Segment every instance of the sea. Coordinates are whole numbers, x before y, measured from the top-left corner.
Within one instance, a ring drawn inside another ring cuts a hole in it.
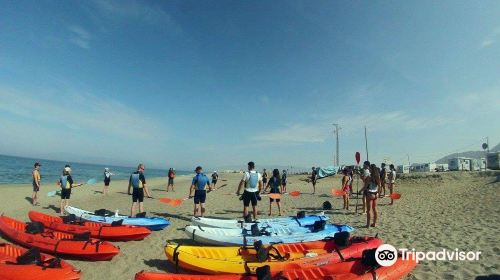
[[[31,184],[32,180],[31,173],[35,162],[40,162],[42,166],[40,171],[42,179],[42,184],[56,183],[61,175],[63,169],[66,164],[70,164],[72,171],[72,176],[76,182],[86,182],[91,179],[95,179],[99,182],[103,180],[104,167],[108,167],[113,174],[112,180],[128,180],[130,174],[136,170],[136,167],[129,167],[72,162],[64,162],[51,160],[28,158],[4,155],[0,155],[0,184]],[[168,174],[168,170],[154,169],[147,167],[145,171],[146,178],[161,177],[166,177]],[[183,171],[176,170],[177,176],[184,176],[193,174],[193,172]]]

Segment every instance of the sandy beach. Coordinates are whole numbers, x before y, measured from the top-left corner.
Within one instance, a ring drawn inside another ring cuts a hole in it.
[[[482,252],[480,262],[460,262],[428,261],[420,263],[407,279],[471,279],[480,275],[500,274],[500,222],[498,218],[500,214],[499,202],[500,172],[449,172],[428,174],[408,174],[399,179],[396,191],[402,194],[402,198],[392,206],[388,206],[389,198],[379,199],[380,218],[376,228],[365,229],[365,215],[353,215],[355,200],[351,200],[352,211],[339,210],[342,206],[342,198],[332,198],[330,191],[333,187],[340,188],[340,178],[336,177],[319,180],[316,195],[312,195],[312,186],[302,180],[306,177],[297,175],[289,177],[288,191],[300,190],[303,194],[297,198],[288,197],[284,198],[285,214],[294,215],[299,209],[311,212],[321,211],[321,204],[327,200],[332,202],[334,210],[326,212],[334,223],[347,223],[356,228],[355,235],[378,235],[385,242],[400,248],[414,248],[419,251],[444,249]],[[156,199],[145,199],[145,208],[149,214],[168,218],[172,224],[163,231],[154,232],[143,241],[115,243],[121,248],[121,253],[109,262],[88,262],[71,260],[70,262],[83,271],[83,279],[89,280],[108,279],[133,279],[135,273],[142,270],[155,271],[174,271],[172,266],[167,262],[163,249],[166,240],[187,244],[191,243],[183,232],[183,227],[189,224],[192,213],[193,203],[189,199],[177,208],[160,203],[158,197],[183,198],[187,196],[191,177],[177,177],[174,192],[165,192],[166,178],[148,179],[148,184]],[[47,197],[45,193],[58,187],[43,181],[40,196],[40,206],[32,207],[29,202],[31,195],[31,185],[0,185],[2,192],[0,197],[1,213],[27,222],[27,212],[31,209],[54,215],[59,206],[59,197]],[[103,197],[101,184],[73,189],[71,205],[91,211],[101,208],[113,210],[119,209],[121,214],[130,212],[131,197],[127,195],[127,181],[112,181],[110,196]],[[241,174],[221,174],[218,190],[209,194],[207,198],[207,217],[236,218],[241,216],[242,204],[234,194]],[[267,217],[268,199],[263,197],[259,215]]]

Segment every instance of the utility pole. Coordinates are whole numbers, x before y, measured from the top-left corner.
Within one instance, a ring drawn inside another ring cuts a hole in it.
[[[334,132],[336,137],[336,161],[335,165],[338,166],[340,165],[339,160],[339,132],[341,128],[339,125],[339,124],[334,123],[333,126],[335,126]]]
[[[366,153],[367,159],[365,160],[369,161],[368,150],[367,134],[367,129],[365,125],[364,129],[365,133],[365,143]]]

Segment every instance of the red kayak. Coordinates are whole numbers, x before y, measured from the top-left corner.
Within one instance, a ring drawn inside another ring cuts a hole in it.
[[[90,238],[90,233],[80,235],[63,233],[45,229],[41,223],[25,223],[2,215],[0,218],[0,232],[7,238],[25,247],[32,248],[38,248],[43,252],[56,255],[60,255],[93,261],[97,261],[110,260],[120,252],[119,248],[108,242]]]
[[[74,234],[81,234],[85,232],[89,232],[93,238],[115,241],[124,241],[141,240],[151,234],[150,230],[144,227],[115,224],[106,224],[84,221],[78,221],[75,219],[64,219],[60,217],[48,215],[46,214],[30,210],[29,215],[30,220],[34,222],[40,222],[47,228],[57,231]]]
[[[403,261],[400,257],[395,264],[389,267],[379,267],[375,269],[362,263],[361,259],[350,260],[340,263],[333,263],[325,266],[305,269],[292,269],[283,271],[281,274],[268,279],[279,280],[285,279],[292,280],[371,280],[375,279],[382,280],[398,280],[404,277],[415,268],[416,262],[412,260],[407,260]],[[172,274],[152,272],[147,272],[141,271],[135,275],[135,280],[258,280],[257,276],[244,276],[227,274],[223,275],[201,275],[179,274]]]
[[[0,243],[0,279],[5,280],[76,280],[80,279],[81,275],[80,271],[75,269],[73,266],[64,261],[49,255],[39,253],[36,248],[30,250],[5,243]]]

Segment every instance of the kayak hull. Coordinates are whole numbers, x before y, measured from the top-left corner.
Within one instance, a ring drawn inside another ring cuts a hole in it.
[[[327,265],[322,267],[318,267],[305,269],[291,269],[283,271],[280,275],[271,276],[271,279],[276,280],[286,279],[315,280],[371,280],[375,279],[382,280],[398,280],[403,278],[415,268],[416,262],[412,260],[404,260],[398,259],[396,263],[389,267],[380,267],[374,270],[369,267],[362,264],[360,260],[349,261]],[[173,274],[141,271],[135,275],[135,280],[257,280],[257,276],[244,276],[232,274],[210,275],[178,274]]]
[[[163,218],[157,217],[133,218],[126,216],[121,215],[109,216],[99,216],[94,214],[94,213],[70,206],[66,206],[65,210],[67,213],[76,215],[77,217],[85,220],[99,223],[110,224],[118,221],[123,220],[123,225],[131,225],[145,227],[152,231],[158,231],[163,229],[171,223],[169,221]]]
[[[119,248],[106,241],[100,241],[96,239],[92,239],[85,241],[74,240],[74,235],[70,234],[53,231],[44,229],[43,233],[31,234],[25,232],[26,225],[22,222],[2,215],[0,218],[0,231],[5,237],[22,246],[29,248],[35,247],[46,253],[93,261],[101,261],[110,260],[120,252]]]
[[[42,266],[34,264],[17,264],[16,258],[28,251],[27,249],[4,243],[0,243],[0,279],[5,280],[76,280],[80,279],[81,275],[80,271],[76,269],[65,261],[61,260],[60,267],[50,268],[43,268]],[[49,262],[55,258],[49,255],[41,254],[42,262]]]
[[[80,224],[65,224],[62,218],[41,213],[34,211],[30,211],[28,215],[31,221],[40,222],[47,228],[57,231],[73,234],[80,234],[86,232],[90,232],[93,238],[115,241],[124,241],[141,240],[151,234],[150,230],[144,227],[126,225],[118,226],[113,226],[105,224],[93,222],[84,222]]]
[[[260,240],[265,245],[281,243],[297,243],[315,241],[324,239],[328,237],[333,237],[336,232],[350,232],[354,230],[353,228],[347,225],[339,225],[332,224],[326,225],[325,229],[317,232],[311,232],[311,229],[306,227],[278,227],[274,226],[268,229],[271,233],[270,235],[253,236],[250,232],[245,229],[229,229],[215,228],[196,226],[186,226],[185,231],[186,235],[192,240],[203,244],[221,246],[238,246],[251,245],[256,241]]]
[[[375,248],[382,244],[381,240],[377,238],[362,237],[354,237],[350,239],[350,245],[345,248],[339,248],[335,244],[335,240],[327,240],[289,244],[277,244],[272,247],[278,251],[271,250],[274,255],[289,256],[284,260],[269,258],[263,262],[257,261],[256,251],[253,246],[247,247],[228,247],[180,246],[177,244],[166,244],[165,251],[168,260],[173,263],[186,270],[207,274],[255,274],[256,269],[265,265],[269,265],[272,273],[277,273],[281,271],[292,269],[322,266],[332,263],[339,263],[341,258],[335,249],[340,249],[340,252],[344,259],[353,258],[361,258],[363,250]]]
[[[291,216],[290,217],[286,217],[270,219],[260,219],[253,222],[246,223],[242,220],[217,219],[213,218],[199,217],[194,217],[191,219],[192,225],[197,226],[207,227],[224,228],[249,228],[253,224],[264,225],[262,226],[271,225],[276,225],[289,226],[290,224],[300,226],[306,226],[314,224],[314,222],[323,220],[325,221],[329,220],[329,217],[322,215],[310,215],[303,218],[299,218]]]

